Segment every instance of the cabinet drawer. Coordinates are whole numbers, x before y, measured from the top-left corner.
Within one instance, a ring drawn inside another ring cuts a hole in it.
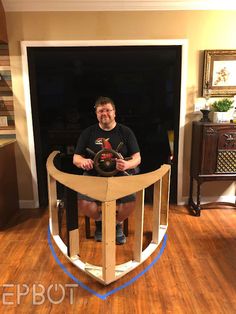
[[[236,173],[236,129],[225,129],[221,130],[221,128],[218,132],[218,139],[217,156],[216,173]]]
[[[203,125],[203,129],[202,136],[203,136],[202,143],[202,153],[201,174],[215,174],[236,173],[236,127],[232,126],[222,125],[218,125],[212,126]]]

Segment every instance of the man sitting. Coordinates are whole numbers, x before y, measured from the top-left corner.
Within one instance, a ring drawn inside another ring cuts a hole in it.
[[[116,113],[116,109],[113,101],[107,97],[100,97],[95,104],[95,112],[97,117],[98,123],[89,127],[82,132],[78,140],[73,159],[73,163],[79,168],[83,169],[85,175],[98,175],[94,167],[94,163],[86,148],[88,148],[96,153],[104,148],[115,150],[122,141],[123,144],[119,152],[124,157],[120,159],[116,159],[116,169],[119,171],[117,175],[124,175],[124,171],[128,171],[137,167],[141,161],[140,150],[135,136],[132,130],[126,126],[120,124],[115,121]],[[95,241],[102,241],[101,209],[98,202],[91,198],[81,194],[78,194],[78,202],[79,210],[88,217],[95,219],[96,228],[95,233]],[[134,209],[135,195],[133,194],[117,200],[116,233],[116,244],[123,244],[126,242],[126,238],[123,232],[122,225],[123,221],[127,218]],[[132,157],[128,160],[125,160],[126,157]]]

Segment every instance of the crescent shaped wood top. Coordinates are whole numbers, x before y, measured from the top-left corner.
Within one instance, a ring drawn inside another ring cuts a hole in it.
[[[57,169],[54,164],[54,158],[61,152],[57,151],[53,151],[48,157],[46,166],[48,171],[49,175],[57,181],[75,191],[86,195],[102,202],[106,202],[118,199],[122,197],[136,192],[142,190],[147,187],[151,185],[163,177],[170,169],[170,165],[164,164],[158,169],[154,171],[148,173],[128,176],[112,177],[106,177],[86,176],[66,173]]]

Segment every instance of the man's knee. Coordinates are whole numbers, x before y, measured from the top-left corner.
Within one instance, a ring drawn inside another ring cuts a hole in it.
[[[78,202],[78,208],[79,212],[91,218],[98,219],[100,217],[99,208],[96,202],[92,201],[82,200],[84,199],[79,199]]]
[[[117,219],[118,221],[122,221],[126,219],[131,214],[135,207],[135,202],[134,201],[130,202],[120,203],[117,209]]]

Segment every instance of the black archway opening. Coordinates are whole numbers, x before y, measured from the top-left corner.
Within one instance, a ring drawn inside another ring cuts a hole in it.
[[[68,157],[65,166],[69,172],[77,171],[71,163],[71,157],[78,137],[82,130],[96,121],[93,108],[96,98],[102,95],[110,97],[114,100],[117,108],[117,121],[131,127],[136,135],[140,146],[142,157],[141,173],[149,172],[158,168],[164,163],[172,163],[171,190],[171,202],[176,203],[177,196],[178,148],[181,76],[181,46],[103,46],[93,47],[27,47],[33,123],[39,195],[39,201],[41,208],[48,205],[46,166],[46,160],[51,151],[59,150]]]

